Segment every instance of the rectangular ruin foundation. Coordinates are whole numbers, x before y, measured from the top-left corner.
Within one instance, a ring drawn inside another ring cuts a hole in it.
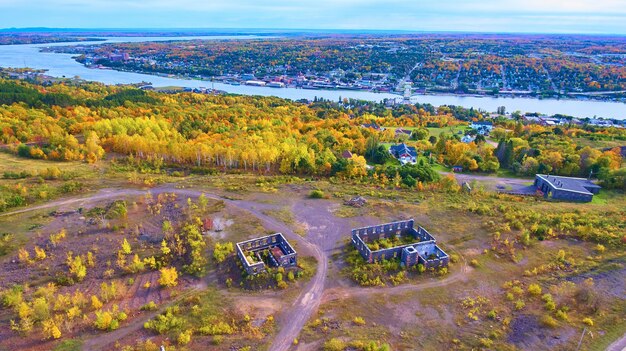
[[[416,230],[414,227],[414,219],[389,223],[374,226],[361,228],[352,230],[352,243],[366,261],[370,263],[377,261],[393,259],[400,259],[402,266],[409,267],[419,264],[423,264],[426,268],[446,267],[449,262],[449,257],[442,249],[437,246],[436,241],[430,233],[420,226]],[[372,250],[367,243],[372,243],[382,239],[395,239],[399,241],[408,241],[411,243],[404,243],[394,247]]]
[[[241,242],[237,243],[237,254],[246,272],[251,275],[260,273],[266,271],[266,262],[272,267],[293,267],[297,265],[297,253],[281,233],[274,234]]]

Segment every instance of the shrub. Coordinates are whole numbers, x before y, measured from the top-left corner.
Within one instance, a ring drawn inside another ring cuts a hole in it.
[[[199,332],[204,335],[232,335],[235,331],[233,327],[227,323],[220,321],[220,322],[209,324],[204,326],[199,329]]]
[[[345,342],[340,339],[336,338],[332,338],[324,343],[323,350],[326,351],[343,351],[346,347],[347,346]]]
[[[530,284],[528,288],[528,293],[531,295],[537,296],[541,294],[542,292],[542,291],[541,287],[537,284]]]
[[[97,296],[93,295],[92,294],[91,301],[91,305],[94,310],[99,310],[101,307],[102,309],[103,304],[98,298]]]
[[[59,328],[55,322],[51,319],[49,319],[42,322],[42,331],[45,339],[59,339],[61,336],[61,332]]]
[[[39,176],[40,176],[46,180],[55,180],[60,178],[62,174],[61,170],[57,167],[50,167],[43,170],[39,171]]]
[[[85,264],[82,256],[73,256],[73,252],[68,252],[66,260],[66,263],[68,267],[70,275],[78,281],[82,281],[85,277],[87,272],[87,268]]]
[[[122,296],[126,293],[126,288],[121,282],[117,281],[111,281],[110,285],[105,282],[101,283],[100,288],[100,296],[104,302],[108,302],[116,299]]]
[[[69,181],[64,183],[61,187],[61,192],[66,193],[71,193],[82,189],[83,188],[83,184],[79,182],[75,181]]]
[[[541,321],[542,325],[543,325],[550,328],[555,328],[558,326],[558,322],[552,317],[551,316],[546,314],[541,319]]]
[[[135,254],[132,259],[130,264],[126,267],[125,268],[126,271],[132,273],[136,273],[145,270],[145,263],[141,260],[137,254]]]
[[[95,311],[96,318],[94,322],[94,326],[98,329],[103,330],[116,330],[119,326],[119,322],[127,319],[126,313],[122,312],[118,312],[118,308],[117,305],[114,305],[111,311]]]
[[[35,253],[35,259],[38,261],[44,260],[47,256],[45,250],[36,246],[34,247]]]
[[[175,267],[174,267],[169,268],[165,267],[160,269],[160,273],[159,284],[163,287],[173,287],[177,285],[178,274]]]
[[[153,301],[151,301],[141,307],[140,309],[144,311],[153,311],[157,309],[157,306],[155,302]]]
[[[420,263],[420,264],[417,265],[417,270],[420,274],[424,273],[426,269],[424,265]]]
[[[45,297],[39,297],[34,300],[32,304],[33,318],[37,321],[42,321],[47,320],[50,316],[50,310],[48,302]]]
[[[132,253],[132,249],[130,244],[129,243],[125,237],[122,243],[120,252],[125,255],[129,255]]]
[[[182,346],[187,345],[191,340],[192,331],[190,330],[186,330],[188,331],[182,332],[180,333],[177,338],[177,343]]]
[[[357,325],[361,326],[366,324],[365,320],[361,317],[357,317],[359,316],[353,318],[353,322],[356,326]]]
[[[583,323],[589,326],[593,326],[594,324],[593,320],[589,317],[587,317],[582,320]]]
[[[321,199],[325,197],[324,191],[317,189],[310,192],[309,197],[313,199]]]
[[[2,303],[5,307],[15,307],[19,305],[23,302],[23,297],[24,287],[20,285],[13,285],[10,290],[2,291],[0,295]]]
[[[214,259],[219,263],[223,262],[228,256],[229,255],[234,252],[234,246],[232,242],[228,242],[223,244],[216,242],[214,246],[214,250],[213,255]]]
[[[481,345],[482,346],[486,348],[491,348],[493,345],[493,340],[492,340],[488,338],[480,338],[479,341]]]
[[[516,310],[520,310],[524,308],[525,306],[525,302],[521,300],[517,300],[515,303],[515,308]]]
[[[214,345],[219,345],[223,342],[224,338],[222,335],[217,335],[213,336],[211,343]]]
[[[480,266],[479,262],[475,259],[473,259],[470,261],[470,265],[477,268],[478,267]]]
[[[18,261],[22,263],[26,263],[27,264],[32,262],[30,258],[30,254],[26,249],[22,248],[21,247],[18,251]]]
[[[51,242],[53,246],[55,246],[62,240],[66,238],[66,230],[64,229],[62,229],[57,233],[50,234],[50,242]]]
[[[174,312],[176,311],[176,307],[172,308],[168,308],[165,313],[161,314],[157,316],[153,319],[145,323],[144,324],[144,328],[153,330],[159,334],[164,334],[169,331],[177,329],[182,327],[184,321],[180,318],[175,316]]]

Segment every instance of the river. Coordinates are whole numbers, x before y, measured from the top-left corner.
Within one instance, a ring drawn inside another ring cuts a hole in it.
[[[45,47],[109,43],[204,39],[224,39],[239,40],[269,37],[249,36],[194,36],[192,37],[109,37],[100,42],[76,42],[45,44],[0,45],[0,67],[26,67],[48,70],[47,74],[56,77],[72,77],[77,76],[85,80],[101,82],[105,84],[125,84],[143,82],[151,82],[155,87],[176,86],[193,88],[210,87],[232,93],[250,95],[273,96],[295,100],[321,98],[336,100],[340,98],[352,98],[373,101],[380,101],[386,98],[398,98],[400,95],[363,91],[341,90],[313,90],[290,88],[255,87],[242,85],[238,86],[221,83],[179,78],[173,78],[144,74],[111,70],[89,69],[71,58],[75,55],[39,51]],[[537,112],[551,115],[556,114],[564,114],[581,118],[588,117],[600,117],[618,119],[626,119],[626,103],[585,100],[516,98],[464,96],[445,94],[429,94],[427,95],[416,95],[411,98],[412,102],[429,103],[435,106],[446,105],[454,105],[491,111],[495,111],[500,106],[505,106],[507,111]]]

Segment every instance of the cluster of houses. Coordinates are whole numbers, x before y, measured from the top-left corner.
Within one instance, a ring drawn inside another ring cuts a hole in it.
[[[475,122],[472,122],[469,126],[473,132],[467,133],[461,138],[461,142],[466,143],[470,143],[475,141],[477,135],[489,136],[494,127],[493,123],[489,121],[479,121]]]
[[[626,128],[626,120],[617,120],[593,118],[585,119],[566,117],[559,117],[535,114],[526,114],[521,116],[521,120],[525,123],[530,124],[536,124],[544,126],[575,125],[581,126],[586,124],[589,125],[601,127],[607,127]],[[494,113],[489,115],[487,119],[495,119],[501,117],[512,120],[515,118],[510,114],[503,115]]]
[[[300,73],[296,75],[285,74],[290,68],[285,65],[278,65],[264,67],[265,74],[261,76],[251,73],[231,73],[210,77],[195,75],[196,78],[207,79],[234,85],[260,86],[277,88],[294,87],[306,89],[324,89],[361,90],[385,92],[391,91],[395,88],[394,77],[389,73],[357,72],[336,69],[328,72],[316,73],[310,72],[306,74]],[[167,70],[176,71],[190,71],[191,64],[182,60],[174,60],[168,56],[166,61],[161,53],[148,56],[132,56],[127,52],[115,50],[103,53],[95,50],[93,46],[84,46],[84,55],[80,62],[90,68],[107,69],[107,62],[120,63],[130,67],[139,67],[146,65],[160,67]],[[168,75],[166,72],[156,75]]]

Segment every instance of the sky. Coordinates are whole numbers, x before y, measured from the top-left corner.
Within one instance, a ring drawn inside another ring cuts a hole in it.
[[[46,27],[57,28],[265,28],[288,29],[367,29],[423,31],[507,32],[626,34],[626,0],[384,0],[112,0],[0,0],[0,28]]]

